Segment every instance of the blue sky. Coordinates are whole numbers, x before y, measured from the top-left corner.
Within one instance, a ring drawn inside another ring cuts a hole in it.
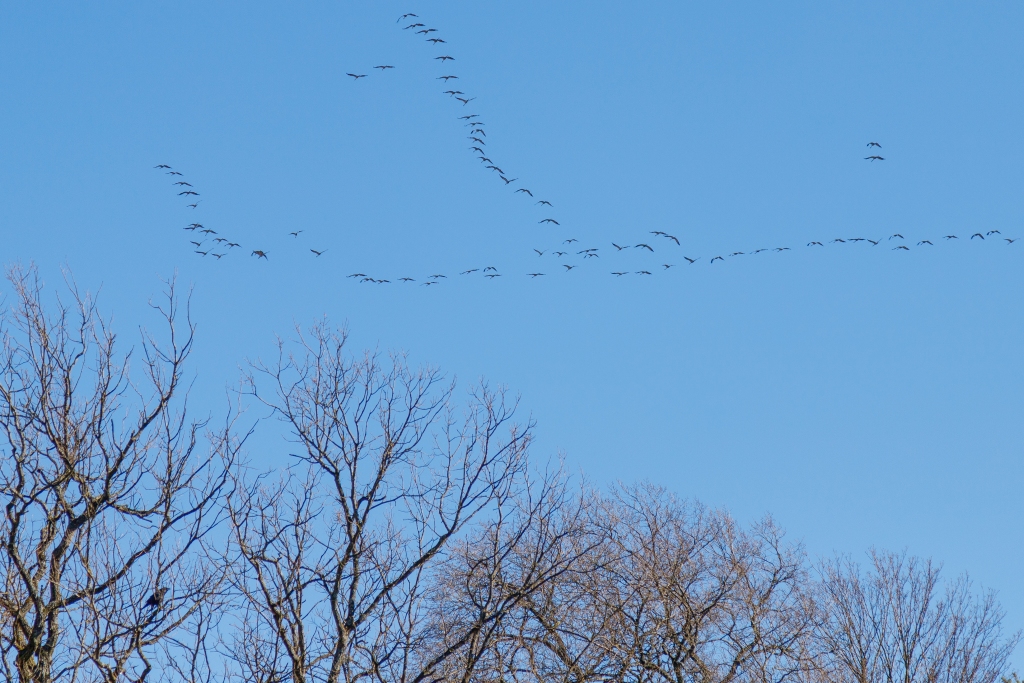
[[[355,348],[401,349],[470,383],[480,378],[509,386],[538,424],[537,457],[558,454],[597,483],[648,478],[751,520],[770,511],[812,554],[861,553],[872,545],[932,556],[999,592],[1014,627],[1024,627],[1022,372],[1024,253],[1022,214],[1024,7],[1017,3],[707,3],[385,2],[367,3],[106,3],[101,7],[0,4],[0,255],[4,263],[34,261],[55,286],[66,263],[84,288],[97,289],[124,334],[151,319],[144,304],[171,274],[194,287],[196,401],[217,412],[243,358],[267,354],[275,338],[322,315],[350,327]],[[243,246],[219,261],[195,255],[183,227],[196,220]],[[486,123],[487,156],[518,182],[508,187],[476,159],[460,116],[473,113]],[[199,208],[188,209],[156,164],[170,164],[202,194]],[[411,11],[447,43],[435,48],[394,20]],[[568,273],[551,253],[570,237],[601,256],[567,255]],[[474,100],[466,107],[442,93],[446,74]],[[503,275],[493,281],[457,272],[492,265]],[[548,211],[512,189],[523,186],[555,205]],[[885,162],[866,162],[868,141],[880,141]],[[345,277],[357,271],[393,282],[376,286]],[[434,272],[449,276],[435,287],[421,285]],[[681,246],[649,233],[656,229],[678,237]],[[611,242],[656,248],[615,251]],[[285,451],[268,442],[264,458]],[[881,242],[834,243],[859,236]]]

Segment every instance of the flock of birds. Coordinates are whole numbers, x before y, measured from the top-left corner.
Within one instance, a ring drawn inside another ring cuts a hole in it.
[[[556,259],[557,263],[525,273],[530,278],[544,277],[550,269],[567,274],[581,267],[598,267],[603,254],[623,255],[627,253],[666,254],[665,262],[624,268],[606,271],[617,278],[629,275],[650,276],[676,267],[676,256],[689,267],[701,262],[711,265],[741,256],[792,251],[789,246],[762,247],[747,251],[735,251],[714,255],[690,255],[683,253],[680,238],[665,231],[649,231],[650,237],[633,244],[631,240],[622,244],[613,242],[602,254],[602,247],[586,247],[575,237],[558,238],[555,247],[532,250],[536,258]],[[467,129],[468,150],[475,154],[483,169],[492,173],[517,195],[527,198],[544,213],[537,223],[562,229],[561,222],[549,215],[555,206],[550,200],[539,198],[516,177],[512,177],[490,157],[487,148],[487,124],[471,109],[467,112],[466,107],[477,99],[458,88],[459,75],[450,74],[451,64],[456,61],[436,28],[427,27],[415,13],[405,13],[397,21],[406,24],[401,30],[420,37],[441,53],[432,58],[445,70],[437,77],[448,89],[441,92],[460,107],[458,119]],[[219,260],[232,253],[233,248],[245,253],[242,245],[195,221],[183,227],[193,235],[189,241],[198,255]],[[930,239],[921,239],[914,244],[898,232],[884,238],[856,237],[807,242],[806,248],[823,248],[828,244],[863,244],[877,247],[884,244],[893,251],[909,251],[913,248],[931,248],[937,245]],[[179,196],[187,200],[187,207],[196,210],[201,202],[200,195],[181,173],[165,163],[154,167],[170,176]],[[478,276],[491,280],[504,276],[495,265],[483,265],[459,271],[459,276]],[[421,280],[406,276],[395,278],[394,282],[424,286],[438,285],[449,278],[445,273],[435,273]],[[963,236],[970,240],[1002,240],[1008,247],[1019,239],[1002,236],[1000,230],[987,230]],[[355,272],[346,277],[368,284],[391,284],[391,279]],[[884,161],[880,143],[874,141],[867,143],[869,155],[863,158],[869,162]],[[250,249],[250,258],[269,260],[270,254],[264,249]],[[372,67],[382,75],[397,67],[389,63]],[[356,82],[369,77],[369,73],[346,73]],[[327,250],[306,247],[313,257],[320,258]],[[948,242],[961,239],[958,235],[949,234],[935,240]],[[304,231],[294,230],[287,235],[297,240]]]

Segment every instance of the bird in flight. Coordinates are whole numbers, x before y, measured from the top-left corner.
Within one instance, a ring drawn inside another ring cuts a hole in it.
[[[674,241],[677,245],[677,246],[680,245],[678,238],[672,235],[666,234],[668,233],[663,233],[663,236]]]
[[[460,273],[462,275],[470,274],[478,271],[480,269],[469,269],[471,270],[467,270]]]
[[[880,144],[876,142],[870,142],[865,146],[870,147],[882,148]]]
[[[879,243],[879,241],[868,239],[867,239],[873,246],[877,246]]]
[[[865,241],[865,239],[863,238],[849,238],[849,241],[854,242]]]
[[[576,267],[576,266],[566,264],[562,264],[565,269],[566,267],[566,272],[571,271],[572,269]]]
[[[658,236],[659,236],[667,234],[661,231],[650,231],[650,235],[651,234]]]
[[[538,256],[544,256],[542,255],[546,252],[537,249],[534,249],[532,250],[538,254]]]
[[[976,237],[980,238],[984,240],[986,238],[980,233],[976,233],[970,237],[973,239]]]
[[[986,236],[990,236],[994,234],[1001,234],[999,230],[991,230],[986,233]]]
[[[366,274],[360,273],[357,273],[346,276],[349,278],[366,277]]]
[[[228,242],[227,245],[229,249],[231,248],[240,247],[240,244],[232,242]]]
[[[533,278],[545,275],[542,273],[528,273],[529,276]]]
[[[161,164],[154,167],[156,169],[170,169],[172,168],[168,165],[164,164]]]
[[[845,243],[845,240],[844,240],[840,238],[835,238],[837,239],[832,240],[832,243]]]
[[[893,250],[908,250],[909,252],[909,247],[908,247],[904,245],[897,245],[899,246],[893,248]]]
[[[503,180],[504,181],[506,185],[510,184],[518,180],[518,178],[509,179],[504,177],[504,176],[499,174],[502,181]]]
[[[179,172],[175,171],[171,170],[173,171],[170,171],[166,174],[178,176],[182,176],[183,174]]]
[[[486,145],[486,143],[481,139],[474,136],[470,136],[469,139],[481,145]]]
[[[350,73],[345,74],[351,77],[353,77],[357,82],[360,78],[364,78],[368,76],[364,74],[360,75]]]
[[[729,254],[730,257],[733,257],[739,255],[744,255],[744,252],[740,252],[739,251]]]
[[[442,56],[435,57],[435,60],[441,60],[442,62],[452,60],[450,61],[454,61],[454,58],[450,56],[446,55],[442,55]]]
[[[724,261],[724,258],[721,256],[716,256],[711,260],[711,264],[713,264],[716,260],[720,260]]]
[[[179,192],[178,195],[181,196],[198,196],[199,193],[196,192],[191,190],[185,190],[187,191]]]
[[[622,249],[631,248],[627,245],[628,246],[621,246],[615,243],[612,243],[613,247],[614,247],[619,251],[624,250]]]
[[[790,250],[790,248],[786,247],[778,247],[774,249],[774,251],[779,252],[787,250]]]
[[[316,258],[322,255],[326,250],[319,251],[311,248],[310,251],[315,254]]]
[[[408,30],[414,28],[424,27],[425,25],[426,24],[418,23],[414,23],[404,28],[403,30]]]
[[[463,103],[463,106],[467,105],[470,102],[478,98],[474,97],[472,98],[468,98],[456,97],[456,99]]]
[[[490,266],[486,267],[485,267],[483,272],[486,273],[489,271],[495,271],[496,273],[496,267]]]
[[[431,279],[438,279],[443,278],[447,279],[446,275],[440,274],[435,274],[430,276]]]
[[[405,14],[404,14],[398,19],[396,23],[400,22],[405,19],[410,17],[414,18],[418,18],[418,15],[411,13],[407,13]]]
[[[612,272],[613,275],[618,276],[622,276],[628,274],[627,272]]]
[[[431,42],[436,45],[439,44],[443,44],[447,42],[442,39],[436,38],[435,38],[428,39],[428,42]]]
[[[948,235],[944,237],[944,238],[948,240],[953,239],[958,239],[958,237],[954,235]]]
[[[674,264],[662,264],[665,269],[667,270],[674,266]]]
[[[289,235],[290,235],[297,238],[299,234],[303,232],[302,230],[297,230],[299,231],[294,231],[289,233]]]
[[[496,273],[490,273],[485,275],[484,276],[484,277],[491,278],[500,277],[500,274]]]
[[[890,240],[894,238],[905,239],[903,235],[898,233],[897,233],[890,236],[889,239]]]
[[[193,209],[197,208],[199,202],[198,202],[191,204],[187,205],[188,207]]]
[[[761,248],[752,252],[752,255],[756,255],[757,254],[769,250],[765,248]]]
[[[520,188],[515,191],[517,193],[525,193],[532,197],[533,197],[532,192],[529,190],[525,188]]]
[[[540,200],[535,203],[541,205],[545,205],[552,208],[552,204],[548,201],[544,200]]]
[[[554,224],[555,225],[560,225],[560,223],[559,222],[555,220],[550,218],[547,218],[540,221],[539,220],[539,224],[550,223]]]
[[[205,228],[199,232],[206,234],[217,234],[216,231],[215,231],[211,229]]]
[[[454,79],[458,79],[458,76],[450,75],[445,75],[447,76],[442,76],[437,78],[437,80],[443,80],[446,82],[449,80]]]
[[[260,250],[255,250],[251,253],[259,259],[260,258],[267,259],[267,255],[264,251]]]
[[[1004,239],[1008,244],[1012,244],[1020,238],[1004,238]]]
[[[918,246],[925,245],[925,244],[934,246],[932,242],[928,240],[922,240],[917,243]]]
[[[399,278],[399,281],[404,282],[411,282],[416,281],[412,278],[407,277],[406,277]]]
[[[645,248],[652,252],[654,251],[653,248],[648,245],[644,243],[641,243],[636,245],[635,244],[635,248]]]
[[[574,238],[571,238],[564,241],[563,244],[568,244],[576,242],[578,242],[578,240]]]
[[[174,184],[174,185],[192,187],[192,185],[184,181],[179,181],[175,183]]]
[[[422,34],[427,35],[430,33],[437,32],[437,29],[427,28],[423,28],[425,29],[415,32],[418,34]]]
[[[691,264],[695,263],[700,257],[695,258],[691,258],[684,256],[684,259],[690,263]]]
[[[455,95],[464,94],[462,91],[448,90],[450,91],[444,91],[443,94],[449,94],[450,97],[454,97]]]
[[[652,275],[653,274],[649,271],[645,270],[640,270],[642,271],[637,271],[636,274],[648,275]]]
[[[812,246],[816,245],[819,246],[823,246],[823,244],[821,242],[817,241],[812,241],[807,244],[807,246]]]
[[[557,252],[553,252],[553,254],[559,257],[566,255],[567,255],[567,252],[559,251],[555,251]]]
[[[394,69],[395,67],[391,65],[378,65],[380,66],[375,66],[374,68],[383,70],[382,71],[382,72],[388,69]]]
[[[871,155],[873,156],[865,157],[865,160],[868,160],[872,162],[876,160],[886,160],[882,157],[877,155]]]

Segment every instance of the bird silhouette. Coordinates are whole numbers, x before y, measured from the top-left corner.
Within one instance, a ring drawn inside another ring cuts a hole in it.
[[[154,167],[156,169],[171,169],[172,167],[168,165],[164,164],[160,164]]]
[[[548,201],[544,200],[540,200],[535,203],[541,205],[545,205],[552,208],[552,204]]]
[[[382,71],[382,72],[388,69],[392,69],[396,68],[392,65],[378,65],[380,66],[375,66],[374,68],[383,70]]]
[[[559,222],[555,220],[550,218],[547,218],[540,221],[539,220],[539,224],[550,223],[554,224],[555,225],[560,225],[560,223]]]
[[[353,77],[357,82],[360,78],[364,78],[368,76],[365,74],[361,74],[347,73],[348,76]]]
[[[974,239],[976,237],[980,238],[984,240],[986,238],[980,233],[976,233],[971,236],[971,239]]]
[[[652,252],[654,251],[652,247],[647,244],[643,243],[641,243],[633,246],[635,246],[635,248],[645,248],[650,251]]]
[[[876,142],[870,142],[865,146],[870,147],[874,147],[881,148],[880,144]]]
[[[876,160],[885,160],[883,157],[875,155],[867,157],[864,158],[872,162]]]
[[[159,587],[149,596],[144,605],[147,608],[152,608],[156,610],[160,609],[162,607],[167,590],[167,587]]]
[[[260,250],[254,250],[253,252],[252,250],[252,255],[256,256],[259,260],[259,258],[268,259],[267,255],[264,251]]]
[[[696,262],[701,257],[693,258],[692,258],[684,256],[684,259],[689,262],[688,263],[692,264]]]
[[[327,250],[320,250],[312,249],[311,247],[310,251],[315,254],[316,258],[322,255]]]

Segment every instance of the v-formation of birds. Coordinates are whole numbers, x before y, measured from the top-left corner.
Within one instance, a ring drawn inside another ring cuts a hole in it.
[[[618,244],[614,242],[603,252],[614,254],[643,252],[668,254],[669,259],[679,256],[690,267],[700,260],[712,265],[738,256],[791,251],[789,246],[763,247],[748,251],[736,251],[715,255],[686,255],[681,252],[682,245],[678,237],[663,231],[647,231],[657,248],[646,242]],[[457,116],[467,129],[468,150],[474,153],[484,169],[492,173],[516,194],[529,199],[535,206],[546,211],[554,209],[553,202],[535,196],[534,192],[513,178],[490,157],[487,148],[486,124],[477,113],[471,111]],[[449,72],[456,59],[443,46],[448,43],[437,35],[439,31],[422,23],[416,14],[406,13],[397,20],[408,24],[401,29],[422,38],[443,53],[433,57],[446,72],[436,78],[449,88],[441,93],[464,108],[476,99],[451,84],[460,77]],[[559,240],[556,248],[532,249],[537,258],[554,257],[559,261],[554,269],[567,275],[584,264],[595,264],[601,260],[601,247],[583,247],[575,236]],[[961,238],[955,234],[945,235],[935,240],[923,239],[913,243],[898,232],[886,238],[853,237],[807,242],[806,248],[824,247],[828,244],[865,244],[874,247],[884,244],[894,252],[910,251],[912,247],[933,248],[938,241],[950,242]],[[242,245],[195,221],[184,227],[195,236],[190,240],[196,254],[220,260]],[[200,194],[181,173],[165,163],[154,167],[172,177],[174,186],[193,211],[201,204]],[[659,269],[663,272],[675,267],[676,263],[662,263],[646,269],[619,269],[608,271],[614,277],[630,275],[651,276]],[[1000,230],[985,230],[964,237],[970,240],[1001,240],[1007,245],[1013,245],[1019,238],[1002,237]],[[449,278],[444,273],[434,273],[421,280],[406,276],[396,278],[395,283],[418,283],[424,286],[436,285]],[[482,266],[459,271],[460,276],[478,275],[488,279],[502,277],[495,266]],[[390,284],[392,280],[357,272],[346,276],[363,283]],[[872,141],[867,144],[869,155],[863,158],[869,162],[884,161],[880,142]],[[561,221],[545,214],[537,223],[562,229]],[[263,248],[250,249],[250,258],[269,260],[270,254]],[[397,67],[388,63],[372,67],[382,75]],[[303,247],[316,259],[328,251],[307,246]],[[346,73],[356,84],[370,73]],[[524,274],[532,279],[548,275],[538,269]],[[287,234],[298,240],[305,231],[295,230]]]

